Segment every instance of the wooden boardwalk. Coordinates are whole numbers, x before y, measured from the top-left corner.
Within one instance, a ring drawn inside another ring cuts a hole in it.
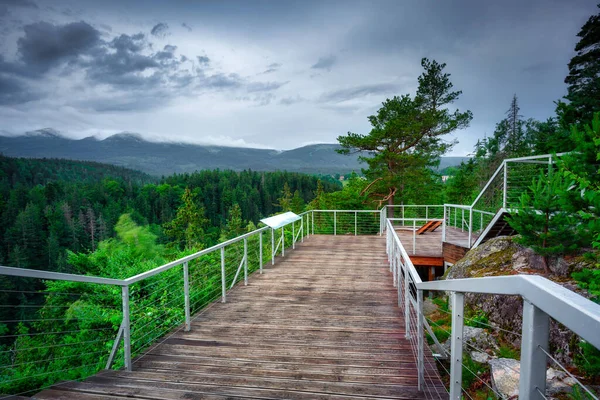
[[[402,312],[397,306],[397,293],[392,283],[385,252],[385,239],[377,236],[315,236],[307,239],[276,262],[275,266],[266,265],[264,274],[255,273],[250,278],[248,286],[239,285],[228,293],[227,303],[216,303],[194,317],[191,332],[177,331],[134,362],[133,372],[117,371],[104,371],[84,381],[59,384],[34,396],[38,399],[230,399],[237,398],[270,399],[410,399],[425,398],[424,392],[418,392],[416,363],[409,342],[404,336],[404,321]],[[428,357],[428,375],[440,381],[432,359]]]
[[[416,235],[416,240],[415,255],[421,256],[440,257],[442,254],[442,229],[441,227],[433,232],[427,232],[420,235]],[[468,231],[466,231],[452,227],[446,227],[446,242],[464,247],[468,247]],[[396,231],[400,240],[403,244],[409,256],[413,254],[413,231],[409,228],[398,228]],[[478,236],[474,234],[472,240],[474,243]]]

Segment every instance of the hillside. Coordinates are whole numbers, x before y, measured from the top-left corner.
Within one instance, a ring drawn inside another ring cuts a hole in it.
[[[126,133],[117,134],[102,140],[91,137],[77,140],[64,137],[54,130],[45,129],[14,137],[0,136],[0,154],[12,157],[41,158],[58,158],[106,163],[143,171],[150,174],[160,176],[206,169],[219,169],[269,171],[284,170],[295,172],[326,174],[343,174],[361,170],[362,164],[358,162],[356,155],[350,156],[340,155],[334,151],[340,147],[336,144],[317,144],[286,151],[278,151],[265,149],[243,148],[175,143],[159,143],[146,141],[138,135]],[[442,159],[440,167],[459,164],[466,157],[447,157]]]
[[[88,183],[100,182],[107,177],[114,178],[119,178],[125,181],[140,184],[155,182],[156,178],[142,172],[118,166],[96,162],[55,159],[15,158],[6,157],[0,154],[0,186],[5,185],[12,187],[19,185],[26,187],[32,187],[36,185],[45,185],[49,183],[58,181]]]

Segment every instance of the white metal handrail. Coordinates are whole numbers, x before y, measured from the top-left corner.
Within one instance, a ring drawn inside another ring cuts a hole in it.
[[[275,231],[266,226],[253,231],[168,263],[145,272],[125,279],[117,279],[83,275],[69,274],[46,271],[0,266],[0,275],[42,279],[47,280],[57,280],[116,286],[121,287],[122,309],[122,321],[110,353],[107,364],[107,370],[111,366],[122,340],[125,369],[132,371],[131,324],[130,286],[173,269],[179,266],[183,266],[183,286],[184,298],[185,330],[189,331],[191,327],[189,263],[203,256],[220,251],[221,269],[221,301],[226,303],[227,290],[225,268],[225,249],[234,244],[244,242],[243,254],[230,288],[236,283],[238,277],[243,267],[244,273],[244,284],[248,284],[248,239],[258,236],[259,240],[259,269],[261,274],[263,269],[263,233],[270,230],[273,242],[275,237]],[[301,219],[290,223],[281,228],[281,237],[279,241],[281,248],[281,255],[284,256],[285,246],[285,228],[291,225],[292,248],[294,248],[297,240],[303,240],[305,236],[310,235],[310,230],[305,229],[314,213],[310,211],[299,214]],[[273,265],[279,248],[272,245],[271,250],[271,257]],[[296,234],[296,225],[299,226]],[[362,211],[356,210],[357,213]]]
[[[562,324],[596,348],[600,348],[600,305],[593,302],[543,277],[534,275],[521,275],[422,282],[403,245],[393,228],[392,221],[387,220],[387,239],[386,246],[394,281],[398,288],[398,300],[405,313],[407,337],[411,334],[410,313],[416,313],[418,326],[413,328],[419,337],[417,353],[420,386],[423,378],[423,327],[427,327],[427,321],[423,317],[422,298],[424,290],[452,292],[452,320],[450,366],[450,399],[459,400],[462,396],[463,347],[462,336],[464,321],[464,293],[471,293],[510,295],[517,295],[523,297],[523,321],[521,347],[521,373],[519,395],[522,399],[537,399],[540,393],[545,393],[546,381],[546,364],[548,355],[549,327],[550,317]],[[411,293],[411,284],[415,286],[416,298]],[[438,343],[432,331],[430,335]]]

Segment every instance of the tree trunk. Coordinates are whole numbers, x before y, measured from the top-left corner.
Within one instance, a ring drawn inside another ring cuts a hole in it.
[[[395,196],[393,195],[391,195],[388,200],[388,205],[393,207],[388,207],[387,212],[387,218],[394,218],[394,209],[393,204],[394,206],[394,200]]]

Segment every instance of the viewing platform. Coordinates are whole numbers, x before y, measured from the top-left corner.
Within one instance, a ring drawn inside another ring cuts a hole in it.
[[[191,331],[186,332],[179,326],[133,362],[133,371],[103,371],[83,381],[58,384],[33,396],[37,399],[109,399],[128,398],[151,399],[223,399],[228,398],[309,399],[361,399],[368,398],[413,399],[427,398],[427,392],[417,391],[417,361],[409,339],[405,338],[404,314],[397,304],[397,294],[387,260],[385,238],[378,236],[349,236],[315,235],[307,238],[283,258],[277,258],[274,266],[265,265],[263,275],[256,272],[251,276],[248,286],[238,285],[228,293],[226,303],[216,302],[192,317]],[[426,373],[427,380],[446,394],[430,352]]]

